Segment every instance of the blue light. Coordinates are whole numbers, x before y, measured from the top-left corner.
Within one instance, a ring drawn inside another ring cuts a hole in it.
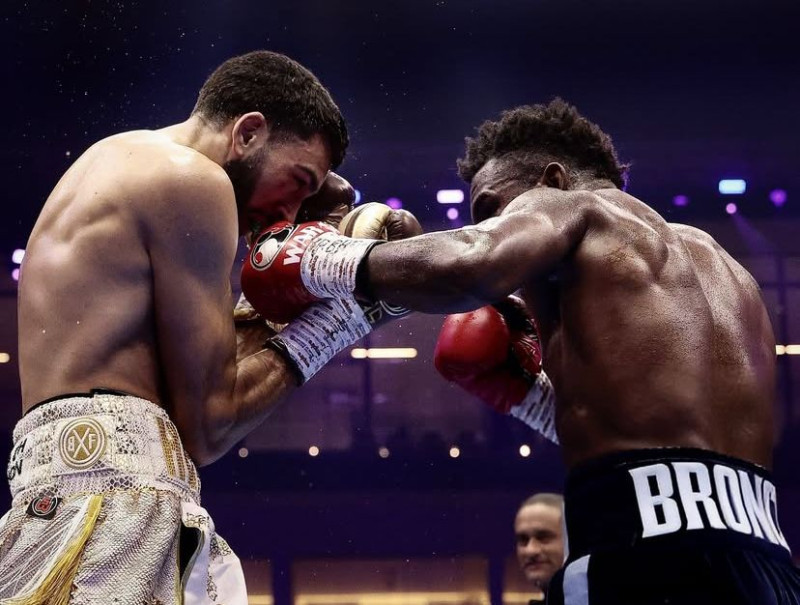
[[[362,194],[361,194],[360,190],[356,189],[354,191],[355,194],[354,205],[356,205],[360,203],[362,198]]]
[[[746,190],[746,181],[743,179],[723,179],[719,181],[718,189],[721,194],[743,194]]]

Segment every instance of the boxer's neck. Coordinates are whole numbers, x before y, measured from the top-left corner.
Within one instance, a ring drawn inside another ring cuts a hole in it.
[[[167,127],[161,130],[177,144],[185,146],[197,151],[221,166],[224,165],[231,146],[230,138],[233,121],[219,128],[198,115],[193,115],[184,122]]]

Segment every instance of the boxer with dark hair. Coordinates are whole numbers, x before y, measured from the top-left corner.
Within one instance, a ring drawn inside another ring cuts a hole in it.
[[[76,160],[47,199],[28,242],[19,285],[19,346],[23,417],[16,428],[8,475],[13,497],[12,510],[0,520],[0,601],[23,604],[110,603],[247,603],[241,567],[199,501],[199,483],[195,465],[214,462],[265,418],[296,384],[293,360],[262,345],[274,331],[241,304],[233,324],[230,277],[240,236],[261,225],[295,220],[337,223],[353,204],[353,187],[330,171],[342,162],[349,140],[343,117],[327,90],[311,72],[286,56],[258,50],[222,63],[202,87],[196,107],[187,121],[161,129],[126,132],[97,142]],[[322,301],[297,320],[313,327],[319,313],[333,318],[351,308],[346,301]],[[356,337],[345,318],[338,324],[344,336],[329,328],[326,334],[340,348]]]
[[[447,319],[437,346],[436,362],[442,373],[502,412],[509,413],[560,442],[569,471],[564,495],[570,559],[550,584],[549,603],[623,603],[724,604],[800,602],[800,581],[777,520],[776,490],[770,476],[774,438],[775,339],[758,285],[748,272],[702,230],[667,222],[648,205],[622,190],[626,175],[608,136],[564,101],[557,99],[548,104],[519,107],[481,125],[458,167],[470,186],[473,226],[368,247],[328,233],[306,247],[298,277],[304,289],[317,297],[355,296],[386,301],[424,312],[463,313]],[[519,289],[523,300],[506,298]]]

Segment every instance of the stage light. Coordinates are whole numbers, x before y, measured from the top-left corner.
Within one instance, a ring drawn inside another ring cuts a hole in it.
[[[378,454],[380,458],[385,459],[389,457],[390,456],[390,452],[388,448],[386,447],[380,447],[378,451]]]
[[[12,262],[18,265],[22,263],[25,253],[25,249],[15,249],[12,254]]]
[[[736,204],[734,203],[728,203],[725,208],[725,211],[730,215],[732,215],[736,213],[738,209]]]
[[[18,281],[19,279],[20,273],[20,269],[17,267],[12,270],[11,274],[14,281]]]
[[[770,192],[769,196],[772,203],[777,207],[782,207],[785,203],[787,199],[787,194],[785,190],[779,189],[775,189]]]
[[[743,194],[746,190],[746,181],[743,179],[723,179],[719,181],[718,187],[719,193],[728,195],[733,194]]]
[[[390,348],[355,348],[351,350],[351,357],[354,359],[410,359],[417,357],[417,349],[413,348]]]
[[[449,208],[447,211],[446,215],[449,220],[454,221],[459,218],[459,213],[458,209],[454,208]]]
[[[4,364],[9,362],[11,358],[9,354],[9,353],[4,352],[0,352],[0,364]]]
[[[309,447],[308,452],[310,456],[315,457],[320,453],[320,451],[318,447],[313,445]]]
[[[453,190],[449,189],[437,191],[437,202],[441,204],[458,204],[464,202],[464,191],[457,189]]]
[[[449,453],[450,457],[453,458],[458,458],[460,454],[460,450],[458,447],[454,446],[450,448]]]
[[[676,195],[673,199],[673,204],[678,207],[684,207],[689,204],[689,200],[688,196],[684,195]]]
[[[396,210],[400,209],[404,206],[403,205],[402,201],[398,198],[394,197],[386,199],[386,204],[391,208]]]
[[[238,455],[242,458],[246,458],[249,454],[249,450],[245,447],[241,447],[238,451]]]
[[[356,205],[360,203],[362,199],[362,195],[360,191],[361,190],[355,189],[354,192],[354,205]]]
[[[778,344],[776,347],[776,355],[800,355],[800,344],[790,344],[786,345]]]
[[[519,449],[519,453],[521,457],[526,457],[530,456],[531,452],[531,447],[526,444],[522,444]]]

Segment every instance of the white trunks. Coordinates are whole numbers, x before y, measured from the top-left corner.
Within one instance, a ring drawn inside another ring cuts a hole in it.
[[[122,605],[207,605],[211,604],[246,605],[247,597],[240,562],[224,540],[216,534],[213,521],[200,504],[198,474],[182,445],[176,428],[162,408],[148,401],[129,395],[100,390],[84,395],[69,395],[37,405],[20,420],[14,431],[14,445],[7,471],[13,499],[12,508],[0,521],[0,604],[93,605],[111,603]]]

